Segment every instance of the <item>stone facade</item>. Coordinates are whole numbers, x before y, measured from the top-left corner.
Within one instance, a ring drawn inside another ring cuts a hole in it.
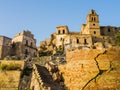
[[[61,47],[65,49],[65,48],[69,49],[76,48],[94,48],[101,49],[99,48],[98,47],[98,46],[102,48],[108,48],[108,47],[116,45],[115,34],[118,32],[120,32],[120,27],[110,26],[100,26],[99,23],[99,15],[94,11],[96,10],[91,10],[88,14],[86,20],[86,24],[82,24],[80,31],[81,32],[70,32],[68,26],[60,26],[56,27],[56,32],[52,34],[50,40],[51,38],[51,43],[57,47],[57,48]]]
[[[37,54],[36,39],[34,39],[34,35],[30,33],[32,32],[28,31],[23,31],[23,32],[16,34],[13,39],[7,38],[9,37],[1,36],[0,37],[0,58],[3,58],[7,56],[16,56],[22,58],[24,58],[28,56],[33,57],[35,57]]]
[[[10,54],[10,46],[9,46],[11,42],[12,39],[5,36],[0,36],[0,58],[2,58]]]
[[[13,51],[14,49],[14,54],[20,56],[25,56],[23,57],[29,56],[33,57],[37,55],[36,43],[36,39],[34,39],[34,35],[30,33],[32,32],[29,31],[23,31],[23,32],[16,34],[14,38],[13,37],[12,42],[14,45],[13,49],[14,47]]]

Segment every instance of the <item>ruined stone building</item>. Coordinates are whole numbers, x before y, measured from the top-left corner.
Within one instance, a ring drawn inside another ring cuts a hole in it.
[[[10,54],[10,43],[12,39],[5,36],[0,36],[0,58],[2,58]]]
[[[16,34],[12,40],[12,42],[14,46],[13,45],[14,50],[15,54],[14,52],[15,55],[23,56],[27,57],[25,56],[29,55],[33,57],[37,55],[36,43],[36,39],[34,39],[34,35],[30,33],[32,32],[28,31],[23,31],[23,32]]]
[[[35,57],[37,54],[36,39],[34,39],[34,35],[30,33],[32,32],[29,31],[25,31],[21,32],[15,35],[13,39],[8,38],[3,36],[0,37],[1,41],[0,39],[0,51],[1,49],[0,53],[0,57],[11,56],[16,56],[22,58],[24,58],[28,56]]]
[[[91,10],[88,14],[86,20],[86,24],[82,24],[80,31],[81,32],[70,32],[68,26],[57,26],[56,28],[56,32],[52,34],[50,39],[51,43],[57,47],[58,48],[66,48],[70,49],[75,48],[95,48],[99,49],[102,48],[106,48],[116,45],[115,34],[118,32],[120,32],[120,27],[110,26],[100,26],[99,21],[99,15],[94,11],[96,10]],[[47,42],[46,40],[45,42]]]

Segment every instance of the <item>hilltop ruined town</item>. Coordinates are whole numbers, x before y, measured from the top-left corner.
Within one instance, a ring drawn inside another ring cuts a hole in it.
[[[29,30],[25,30],[15,35],[14,38],[10,38],[6,36],[1,36],[0,34],[0,90],[119,90],[120,88],[120,48],[117,43],[117,34],[120,33],[120,27],[114,26],[100,26],[99,20],[99,16],[96,12],[96,11],[92,9],[88,14],[86,18],[86,24],[82,24],[79,32],[72,32],[70,31],[68,26],[57,26],[56,29],[55,33],[51,34],[49,39],[40,42],[40,44],[37,48],[36,44],[36,40],[33,35]]]

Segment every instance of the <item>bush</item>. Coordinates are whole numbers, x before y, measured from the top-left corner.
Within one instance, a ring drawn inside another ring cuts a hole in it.
[[[6,64],[1,64],[0,69],[1,70],[6,70],[7,66]]]
[[[16,56],[7,56],[3,59],[6,60],[20,60],[20,57]]]
[[[23,72],[22,77],[25,75],[28,76],[30,76],[32,72],[32,68],[30,68],[26,67]]]
[[[0,60],[3,60],[3,58],[0,58]]]
[[[21,69],[21,65],[19,64],[9,63],[11,64],[1,64],[0,69],[1,70],[20,70]]]
[[[53,53],[53,51],[48,51],[44,52],[39,52],[39,56],[41,57],[42,56],[51,56]]]

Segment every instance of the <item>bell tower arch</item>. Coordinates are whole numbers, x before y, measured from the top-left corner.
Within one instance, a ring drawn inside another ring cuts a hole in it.
[[[59,26],[57,27],[56,28],[56,34],[59,35],[69,34],[69,31],[68,26]]]

